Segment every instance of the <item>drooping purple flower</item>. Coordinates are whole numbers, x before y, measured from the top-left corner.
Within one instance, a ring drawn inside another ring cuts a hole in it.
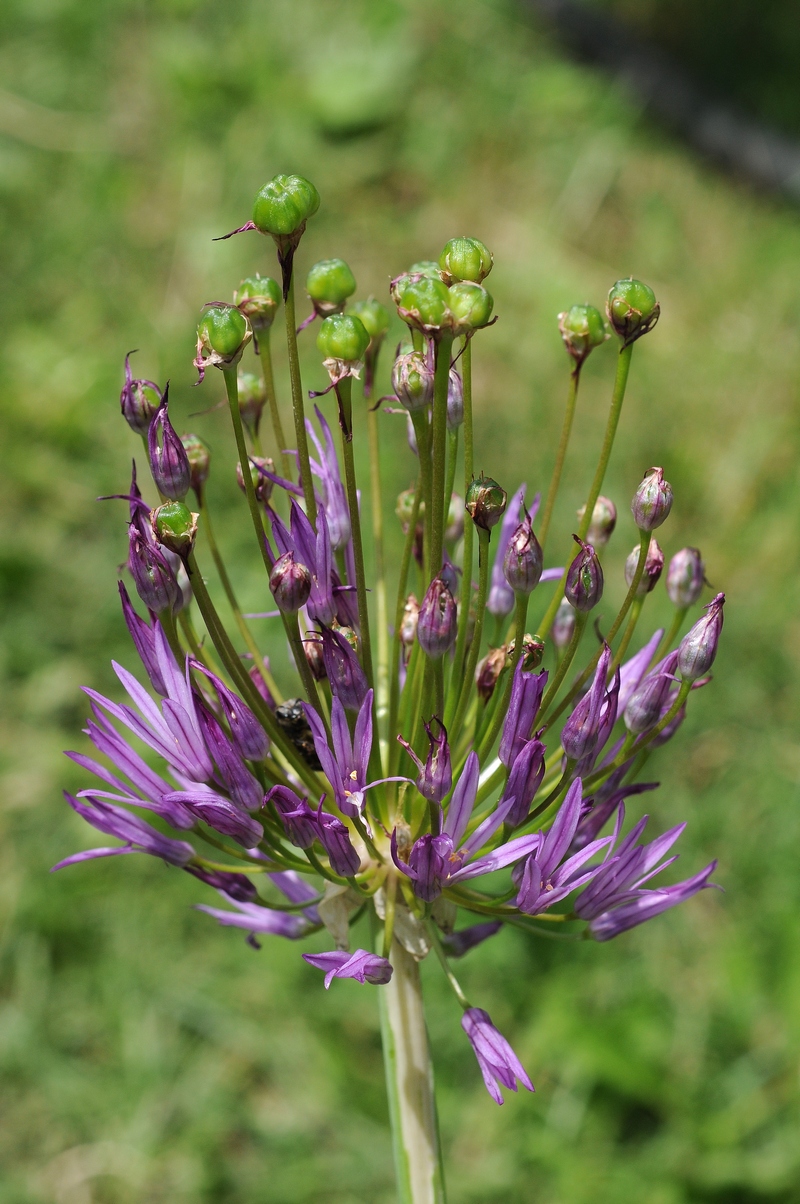
[[[333,694],[340,699],[346,710],[357,711],[361,708],[369,688],[366,676],[355,652],[348,641],[341,633],[322,626],[321,631],[323,661]]]
[[[259,761],[265,758],[269,750],[269,740],[261,725],[249,706],[216,675],[206,668],[200,661],[191,660],[191,667],[205,676],[213,684],[234,745],[242,757],[249,760]]]
[[[467,953],[497,933],[503,926],[502,921],[490,921],[479,923],[441,936],[441,942],[446,952],[450,957],[457,958],[463,957]]]
[[[518,1083],[533,1093],[535,1089],[524,1068],[508,1042],[494,1026],[488,1013],[481,1008],[469,1008],[464,1013],[461,1023],[476,1056],[487,1090],[496,1103],[502,1105],[504,1101],[499,1085],[516,1092]]]
[[[645,646],[620,666],[620,688],[618,700],[618,710],[620,714],[624,712],[631,697],[643,679],[664,635],[664,628],[656,630]]]
[[[145,606],[156,615],[166,610],[173,612],[181,600],[181,590],[175,574],[162,549],[144,533],[140,525],[134,521],[129,525],[129,541],[128,564],[138,594]]]
[[[599,941],[609,940],[687,900],[702,890],[717,885],[708,880],[719,864],[715,859],[696,875],[672,886],[655,890],[639,891],[635,897],[598,916],[588,925],[593,937]]]
[[[526,742],[514,759],[503,794],[501,802],[511,796],[515,799],[514,807],[509,811],[506,822],[512,827],[516,827],[523,823],[527,817],[534,798],[544,777],[545,769],[545,745],[539,740],[534,738]]]
[[[130,356],[136,352],[132,351],[125,356],[125,381],[120,396],[121,413],[133,431],[140,435],[146,435],[151,421],[162,399],[162,394],[158,385],[150,380],[133,378],[130,363]]]
[[[611,776],[585,808],[569,849],[570,853],[578,852],[596,839],[603,827],[616,813],[620,805],[626,798],[654,790],[658,787],[659,783],[635,783],[619,789],[618,785],[627,770],[627,766],[623,766]]]
[[[300,798],[291,788],[276,784],[267,794],[264,801],[265,806],[272,804],[280,817],[293,844],[302,849],[310,848],[318,836],[316,813],[310,806],[306,799]]]
[[[263,799],[263,789],[260,782],[251,772],[244,761],[241,754],[224,731],[215,716],[209,711],[204,703],[198,702],[197,709],[202,733],[206,748],[211,755],[215,766],[214,780],[218,782],[235,803],[245,810],[254,811],[260,807]]]
[[[196,909],[214,917],[221,925],[237,927],[252,933],[281,936],[295,941],[306,934],[312,926],[304,916],[274,910],[256,903],[237,900],[221,891],[226,901],[232,903],[236,910],[232,911],[213,908],[204,904],[196,904]]]
[[[507,583],[503,570],[504,557],[512,533],[518,525],[520,512],[523,506],[527,485],[523,483],[510,498],[499,529],[487,603],[487,610],[493,615],[502,617],[511,613],[514,608],[514,591]],[[538,502],[533,503],[538,509]]]
[[[254,884],[243,874],[231,872],[208,870],[196,865],[186,865],[185,870],[206,884],[216,889],[221,893],[238,902],[254,902],[258,896]]]
[[[599,738],[602,710],[607,698],[606,680],[611,659],[611,651],[608,645],[604,645],[591,687],[587,693],[577,704],[565,724],[561,734],[561,743],[567,757],[575,763],[594,750]],[[611,723],[612,728],[616,718],[616,705]]]
[[[306,604],[311,590],[311,575],[306,565],[298,562],[292,550],[279,557],[272,569],[269,580],[270,588],[280,611],[289,614],[294,614]]]
[[[498,755],[501,762],[509,768],[513,765],[515,759],[531,736],[533,727],[541,702],[548,675],[544,670],[537,674],[524,672],[520,659],[515,667],[508,710],[504,724]]]
[[[518,889],[516,903],[519,910],[532,916],[541,913],[593,878],[598,872],[599,866],[583,869],[587,861],[613,841],[613,836],[593,841],[561,863],[572,843],[582,812],[582,782],[577,778],[570,787],[549,831],[543,834],[538,848],[515,867],[512,873],[512,880]]]
[[[230,837],[246,849],[257,846],[264,834],[262,825],[248,814],[244,809],[228,799],[210,790],[197,789],[189,791],[177,791],[167,796],[167,802],[180,803],[215,830]]]
[[[319,483],[319,501],[324,510],[333,550],[338,552],[349,542],[351,535],[351,520],[345,490],[342,482],[335,445],[330,427],[319,407],[315,405],[315,412],[323,435],[324,445],[320,441],[310,420],[306,420],[306,428],[317,450],[318,460],[311,459],[310,466]]]
[[[428,801],[440,803],[449,792],[452,784],[452,772],[450,750],[444,725],[434,715],[431,724],[423,723],[429,742],[429,749],[425,764],[417,755],[410,744],[400,736],[396,737],[404,747],[419,771],[416,781],[417,788]],[[434,734],[432,725],[435,721],[438,727],[438,732]]]
[[[161,493],[166,497],[176,501],[183,501],[187,494],[191,485],[191,470],[187,453],[168,416],[169,384],[166,384],[162,400],[150,423],[148,430],[148,450],[151,470],[155,484]]]
[[[386,959],[363,949],[357,949],[354,954],[344,951],[333,951],[316,954],[303,954],[303,959],[312,966],[325,972],[324,988],[329,989],[334,978],[352,978],[362,984],[384,985],[390,981],[393,971],[391,963]]]
[[[136,815],[97,796],[87,795],[89,803],[64,792],[64,796],[71,807],[95,829],[126,842],[122,847],[93,848],[67,857],[52,867],[54,871],[69,865],[97,858],[137,852],[146,853],[161,858],[172,865],[185,866],[196,854],[191,844],[165,836]]]
[[[160,695],[165,696],[167,692],[159,671],[155,647],[154,625],[141,618],[132,606],[128,593],[123,582],[119,581],[118,586],[123,612],[123,616],[135,647],[153,687]]]
[[[706,613],[690,630],[680,643],[677,667],[682,678],[689,681],[695,681],[708,673],[714,661],[723,624],[724,593],[719,593],[704,609]]]
[[[674,681],[674,673],[678,658],[678,652],[674,651],[665,658],[646,676],[628,701],[624,714],[624,720],[627,730],[636,735],[644,734],[657,724],[663,712],[665,703],[670,694]]]
[[[351,842],[348,828],[340,819],[323,811],[321,802],[316,815],[318,837],[327,853],[334,872],[346,878],[352,878],[359,870],[361,859]]]

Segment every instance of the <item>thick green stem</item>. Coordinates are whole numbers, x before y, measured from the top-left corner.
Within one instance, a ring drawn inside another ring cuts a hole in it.
[[[453,337],[443,333],[436,344],[435,353],[435,370],[432,433],[432,504],[430,568],[431,578],[438,574],[442,566],[445,513],[445,486],[447,439],[447,403],[451,353]]]
[[[445,721],[451,743],[457,739],[470,697],[471,688],[480,651],[486,606],[489,578],[490,560],[489,553],[490,531],[478,528],[479,548],[479,584],[475,627],[462,677],[451,682],[450,703],[458,697],[458,701],[455,713],[450,722]]]
[[[259,353],[267,401],[270,413],[276,448],[276,455],[279,456],[283,475],[288,480],[292,479],[292,462],[287,450],[287,444],[278,407],[273,373],[271,351],[270,328],[260,330],[258,339]]]
[[[622,348],[619,353],[613,394],[602,447],[597,467],[577,533],[581,540],[585,539],[591,522],[595,504],[600,493],[611,453],[624,399],[629,370],[633,344]],[[565,570],[560,584],[539,626],[538,633],[540,637],[547,636],[564,592],[569,566]]]
[[[391,948],[391,960],[394,970],[389,984],[378,988],[384,1061],[398,1185],[398,1204],[445,1204],[444,1179],[434,1093],[433,1073],[423,1005],[419,967],[417,962],[395,939]]]
[[[289,284],[284,307],[295,434],[299,463],[301,483],[305,500],[306,512],[312,525],[316,527],[316,505],[309,456],[307,433],[305,423],[304,401],[297,344],[294,292],[294,278],[292,274]]]
[[[359,617],[361,661],[370,686],[374,683],[368,607],[361,527],[353,450],[352,419],[352,378],[348,375],[338,382],[336,389],[340,407],[341,440],[345,474],[345,482],[350,518],[356,578],[355,583]]]
[[[459,622],[453,669],[453,676],[457,681],[465,653],[472,583],[472,573],[474,526],[471,522],[465,522],[463,545],[463,559]],[[471,340],[467,340],[461,357],[463,392],[464,414],[463,423],[464,455],[464,498],[473,477],[474,465],[471,355]]]
[[[382,496],[380,466],[380,449],[377,413],[369,409],[367,416],[368,438],[369,443],[372,525],[375,565],[374,586],[378,628],[377,637],[376,715],[383,738],[387,738],[385,729],[389,700],[389,645],[388,612],[383,533]]]
[[[580,364],[570,372],[570,381],[563,425],[555,463],[543,514],[541,519],[538,538],[541,546],[544,548],[549,530],[556,498],[559,488],[573,423],[580,376]]]

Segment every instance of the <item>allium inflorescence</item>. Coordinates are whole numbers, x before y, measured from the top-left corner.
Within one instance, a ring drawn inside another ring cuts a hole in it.
[[[598,619],[599,640],[578,676],[571,672],[606,586],[601,560],[618,512],[601,490],[634,346],[655,324],[660,308],[648,286],[628,279],[613,285],[607,309],[618,347],[616,384],[600,463],[560,566],[548,554],[548,532],[572,425],[581,366],[610,337],[599,309],[579,304],[558,317],[569,357],[568,411],[540,524],[540,493],[526,505],[526,486],[490,478],[472,448],[472,343],[492,317],[493,300],[483,284],[493,257],[478,239],[452,238],[438,261],[417,264],[392,281],[391,296],[408,333],[391,366],[392,387],[413,428],[412,485],[397,504],[404,541],[396,572],[386,575],[378,438],[402,438],[376,405],[355,406],[354,390],[369,397],[389,317],[373,298],[350,305],[356,282],[342,259],[321,260],[307,275],[318,347],[332,386],[308,417],[298,361],[293,266],[305,227],[320,202],[312,184],[282,175],[260,190],[249,229],[273,236],[281,284],[255,273],[236,287],[233,303],[205,306],[198,326],[196,368],[222,370],[238,452],[237,472],[263,565],[265,601],[274,600],[299,678],[285,700],[239,603],[211,526],[205,486],[211,467],[208,449],[196,435],[177,436],[170,421],[168,389],[133,377],[127,356],[121,410],[143,440],[158,496],[154,510],[142,498],[134,475],[130,489],[129,570],[147,616],[138,615],[120,583],[124,616],[150,688],[115,663],[125,704],[87,690],[92,706],[86,732],[98,755],[67,754],[98,780],[67,801],[91,826],[122,843],[73,854],[58,865],[142,851],[184,870],[217,891],[224,905],[200,910],[257,938],[328,932],[335,949],[302,955],[325,975],[388,988],[397,959],[437,954],[464,1010],[463,1024],[492,1097],[531,1079],[486,1012],[468,1002],[448,963],[507,925],[605,941],[705,889],[715,863],[674,886],[653,884],[684,825],[642,845],[646,815],[624,834],[625,813],[652,784],[638,782],[652,751],[676,734],[691,690],[706,683],[723,624],[720,593],[675,648],[683,616],[701,598],[705,568],[696,548],[675,553],[664,577],[676,620],[632,655],[630,645],[648,595],[660,578],[665,559],[651,532],[667,520],[674,496],[661,468],[649,468],[630,503],[639,539],[625,566],[623,603],[615,617]],[[282,430],[269,346],[280,298],[284,298],[294,439]],[[372,472],[361,491],[370,511],[375,577],[367,582],[353,443],[367,440]],[[228,631],[205,583],[212,560],[236,624]],[[350,928],[371,916],[370,948],[354,948]],[[261,362],[258,377],[237,367],[250,344]],[[271,458],[265,457],[260,422],[265,405],[271,422]],[[194,514],[184,502],[191,487],[199,509]]]

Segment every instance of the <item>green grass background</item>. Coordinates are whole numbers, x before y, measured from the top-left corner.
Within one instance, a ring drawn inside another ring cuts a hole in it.
[[[664,317],[637,349],[618,443],[606,483],[622,514],[608,557],[608,615],[622,595],[621,563],[635,536],[626,503],[644,467],[663,463],[677,499],[662,541],[668,554],[689,542],[704,549],[710,581],[730,599],[714,684],[695,698],[687,725],[654,765],[663,788],[648,801],[657,829],[688,819],[680,869],[689,874],[717,855],[725,894],[712,893],[608,945],[559,945],[505,932],[462,964],[467,990],[512,1040],[538,1088],[498,1109],[485,1093],[451,999],[433,965],[424,967],[451,1195],[454,1204],[780,1204],[800,1200],[798,698],[798,407],[799,216],[716,175],[647,123],[618,83],[573,65],[503,0],[232,0],[224,5],[180,0],[8,0],[0,16],[0,73],[10,94],[0,94],[3,287],[0,291],[2,707],[0,818],[0,1201],[4,1204],[384,1204],[394,1196],[374,991],[341,982],[327,995],[295,945],[267,940],[260,954],[191,908],[204,897],[201,885],[144,857],[46,872],[91,837],[59,797],[80,780],[59,750],[76,745],[86,708],[80,684],[115,690],[108,657],[133,664],[114,583],[126,547],[123,505],[93,499],[124,487],[138,445],[117,414],[123,354],[136,346],[141,373],[171,383],[179,420],[222,399],[219,373],[192,390],[193,327],[203,301],[227,297],[244,272],[273,270],[272,248],[255,234],[215,244],[211,239],[246,220],[255,190],[276,171],[299,171],[315,181],[324,199],[299,252],[300,271],[322,256],[341,255],[354,266],[362,295],[385,297],[388,278],[459,232],[475,233],[493,248],[497,325],[475,341],[478,465],[507,484],[547,485],[567,376],[554,315],[574,301],[600,302],[616,277],[638,274],[658,291]],[[221,412],[190,420],[214,450],[211,497],[247,608],[270,605],[231,472],[233,445]],[[589,361],[551,552],[563,556],[601,436],[615,357],[610,343]],[[400,419],[385,418],[383,469],[390,495],[409,483],[413,470]],[[662,589],[647,602],[643,631],[670,615]],[[305,384],[323,383],[312,339],[306,337]],[[286,674],[281,642],[271,636],[278,672]]]

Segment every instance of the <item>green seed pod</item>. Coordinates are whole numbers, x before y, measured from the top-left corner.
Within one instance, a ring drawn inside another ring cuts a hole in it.
[[[234,303],[245,316],[255,332],[271,327],[281,299],[281,287],[272,277],[264,277],[256,274],[241,281],[234,295]]]
[[[206,444],[195,434],[188,433],[181,436],[181,442],[189,460],[191,486],[198,500],[198,504],[202,504],[202,492],[210,471],[210,451]]]
[[[441,281],[441,272],[437,262],[430,260],[422,260],[415,263],[409,268],[406,274],[410,276],[422,276]]]
[[[242,420],[251,438],[257,437],[263,408],[266,402],[266,389],[263,379],[251,373],[239,372],[238,377],[238,393],[239,409]]]
[[[401,318],[410,325],[426,333],[435,333],[446,327],[450,327],[452,320],[449,306],[450,296],[448,288],[442,283],[441,279],[418,274],[401,276],[391,283],[391,292]]]
[[[487,325],[491,317],[493,306],[493,299],[490,293],[479,284],[463,281],[454,284],[449,290],[449,306],[453,316],[453,323],[456,333],[466,333]]]
[[[398,496],[395,508],[395,514],[400,521],[405,532],[407,529],[412,517],[415,494],[414,489],[408,489],[401,492]],[[420,502],[418,518],[424,516],[424,502]]]
[[[192,550],[196,538],[198,514],[192,512],[183,502],[170,501],[151,512],[151,523],[154,534],[159,543],[185,560]]]
[[[473,478],[467,492],[465,507],[476,526],[488,531],[498,523],[506,509],[507,493],[495,480],[481,473],[479,478]]]
[[[346,363],[354,363],[362,360],[369,344],[369,334],[358,317],[346,314],[334,314],[324,319],[317,338],[317,347],[326,360],[334,360]]]
[[[449,285],[461,280],[480,284],[492,270],[493,258],[487,247],[477,239],[466,237],[457,237],[450,240],[445,246],[440,257],[439,262],[443,280]]]
[[[545,649],[545,641],[537,635],[527,633],[523,636],[522,645],[522,670],[527,673],[538,667],[542,661]],[[516,641],[512,640],[508,646],[509,655],[513,655],[516,649]]]
[[[343,311],[346,300],[356,291],[356,281],[350,268],[343,260],[335,258],[320,261],[312,266],[307,276],[306,290],[313,303],[315,312],[322,318]]]
[[[247,318],[234,306],[221,303],[213,303],[207,307],[197,327],[197,345],[194,363],[202,381],[206,369],[212,365],[224,369],[230,367],[238,362],[245,348],[253,337]]]
[[[610,323],[623,342],[624,348],[651,330],[655,325],[660,315],[660,306],[652,289],[645,284],[632,278],[628,278],[616,282],[609,293],[606,309]]]
[[[381,340],[385,335],[389,326],[389,314],[387,310],[381,303],[371,297],[367,300],[354,303],[350,308],[350,313],[359,318],[370,337],[371,343]]]
[[[306,179],[297,175],[278,175],[262,187],[255,199],[253,211],[253,222],[260,232],[271,235],[277,239],[294,236],[298,242],[307,221],[319,208],[320,198],[316,188]]]
[[[569,310],[558,314],[559,331],[568,353],[575,360],[576,369],[580,367],[594,348],[600,345],[609,338],[602,315],[595,307],[586,304],[572,306]]]

